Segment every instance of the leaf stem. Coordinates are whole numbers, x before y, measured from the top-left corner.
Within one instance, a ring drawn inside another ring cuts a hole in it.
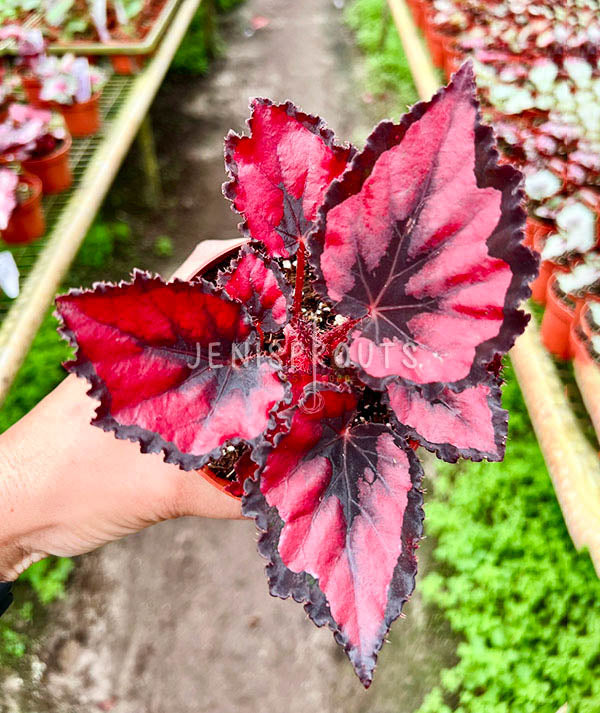
[[[297,316],[300,314],[302,303],[303,291],[305,274],[306,254],[306,249],[304,241],[301,238],[297,254],[297,263],[295,281],[294,308],[294,315]]]

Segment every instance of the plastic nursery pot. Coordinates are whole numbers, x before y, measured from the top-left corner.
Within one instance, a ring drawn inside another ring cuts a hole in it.
[[[450,79],[451,75],[457,71],[465,60],[465,55],[457,48],[455,37],[449,36],[445,36],[443,41],[444,63],[444,72],[447,79]]]
[[[447,37],[448,36],[438,30],[436,25],[432,22],[432,14],[428,18],[424,31],[425,37],[429,50],[433,64],[438,68],[443,69],[445,65],[444,43]]]
[[[99,105],[99,100],[102,93],[98,92],[85,102],[77,102],[69,105],[65,104],[56,104],[53,106],[62,113],[69,132],[73,137],[85,137],[97,133],[101,125],[101,121]]]
[[[528,247],[535,249],[536,245],[541,245],[545,237],[553,231],[552,223],[538,219],[534,217],[528,217],[526,221],[525,236],[524,244]]]
[[[557,272],[564,272],[568,269],[549,260],[541,261],[538,275],[530,285],[531,291],[531,298],[537,303],[544,306],[546,303],[548,282],[553,274]],[[547,233],[543,233],[538,230],[532,236],[534,242],[533,246],[536,251],[541,254],[543,246],[543,241]]]
[[[54,194],[64,191],[72,185],[73,179],[69,161],[69,156],[72,143],[71,137],[67,135],[57,148],[49,154],[41,158],[31,159],[22,162],[22,166],[25,171],[38,177],[41,181],[44,194]]]
[[[37,176],[25,174],[20,179],[20,183],[25,183],[30,187],[31,195],[22,203],[18,204],[12,214],[7,227],[2,233],[2,238],[5,243],[16,244],[23,244],[32,242],[42,236],[45,231],[45,222],[41,204],[42,184]]]
[[[34,76],[24,76],[21,78],[23,89],[27,98],[28,103],[35,107],[39,108],[48,106],[48,103],[41,100],[40,98],[40,94],[42,87],[40,80]]]
[[[582,301],[564,295],[558,286],[556,273],[549,279],[547,287],[546,307],[541,326],[541,335],[542,341],[546,348],[555,356],[562,359],[567,359],[571,356],[570,337],[571,328],[578,315],[582,305]]]
[[[112,55],[110,58],[114,72],[119,75],[133,75],[139,73],[143,68],[147,59],[147,55]]]
[[[588,347],[592,332],[587,315],[589,310],[588,301],[586,301],[579,310],[571,325],[569,339],[569,346],[570,356],[574,359],[585,360],[589,360],[589,351]]]

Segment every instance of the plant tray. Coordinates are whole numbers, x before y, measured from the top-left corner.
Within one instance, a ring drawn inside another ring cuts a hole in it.
[[[151,29],[143,39],[127,41],[117,40],[106,43],[84,40],[75,40],[67,42],[52,42],[47,49],[48,54],[63,54],[69,52],[78,55],[144,55],[151,54],[156,50],[161,39],[181,1],[182,0],[166,0]],[[17,54],[16,44],[11,39],[0,43],[0,56]],[[23,25],[29,28],[38,27],[42,22],[42,17],[38,12],[27,18]]]

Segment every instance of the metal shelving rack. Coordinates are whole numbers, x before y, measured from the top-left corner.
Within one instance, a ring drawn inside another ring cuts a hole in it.
[[[528,327],[509,353],[568,529],[577,550],[588,549],[598,575],[600,576],[600,458],[592,439],[586,435],[590,430],[589,417],[583,405],[596,416],[596,421],[600,423],[600,376],[583,372],[590,367],[575,364],[575,375],[582,391],[582,400],[569,367],[554,360],[542,344],[537,320],[532,318]],[[408,61],[419,96],[427,100],[441,85],[440,76],[435,69],[421,39],[405,0],[387,0]]]
[[[21,293],[13,303],[3,297],[0,301],[0,404],[4,398],[54,296],[124,159],[134,138],[140,129],[154,97],[163,80],[173,57],[199,5],[202,0],[182,0],[156,52],[143,71],[134,76],[112,75],[103,92],[100,105],[104,121],[101,131],[93,137],[74,140],[72,154],[74,181],[72,188],[61,194],[43,199],[47,225],[46,235],[37,242],[12,249],[21,274]]]

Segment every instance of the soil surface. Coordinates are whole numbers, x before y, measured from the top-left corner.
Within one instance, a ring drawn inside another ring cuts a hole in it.
[[[315,628],[298,604],[269,597],[253,523],[186,519],[160,525],[80,559],[66,599],[50,608],[48,624],[37,645],[32,676],[11,675],[1,683],[0,711],[36,713],[262,713],[412,713],[437,680],[440,669],[452,662],[454,645],[443,622],[423,606],[418,591],[405,609],[406,619],[397,621],[382,652],[372,688],[365,693],[329,631]],[[227,18],[224,33],[228,51],[206,79],[169,78],[152,108],[165,195],[164,209],[150,218],[142,212],[137,216],[148,243],[165,232],[175,240],[175,254],[168,265],[148,258],[145,267],[158,267],[168,275],[201,239],[236,237],[238,220],[221,194],[223,171],[222,140],[229,129],[243,130],[250,96],[267,96],[275,100],[292,99],[306,111],[321,114],[340,137],[362,143],[382,106],[363,101],[360,62],[340,11],[341,0],[251,0]],[[427,570],[430,549],[426,540],[421,547],[421,573]],[[252,32],[252,20],[258,16],[269,20],[265,28]]]

